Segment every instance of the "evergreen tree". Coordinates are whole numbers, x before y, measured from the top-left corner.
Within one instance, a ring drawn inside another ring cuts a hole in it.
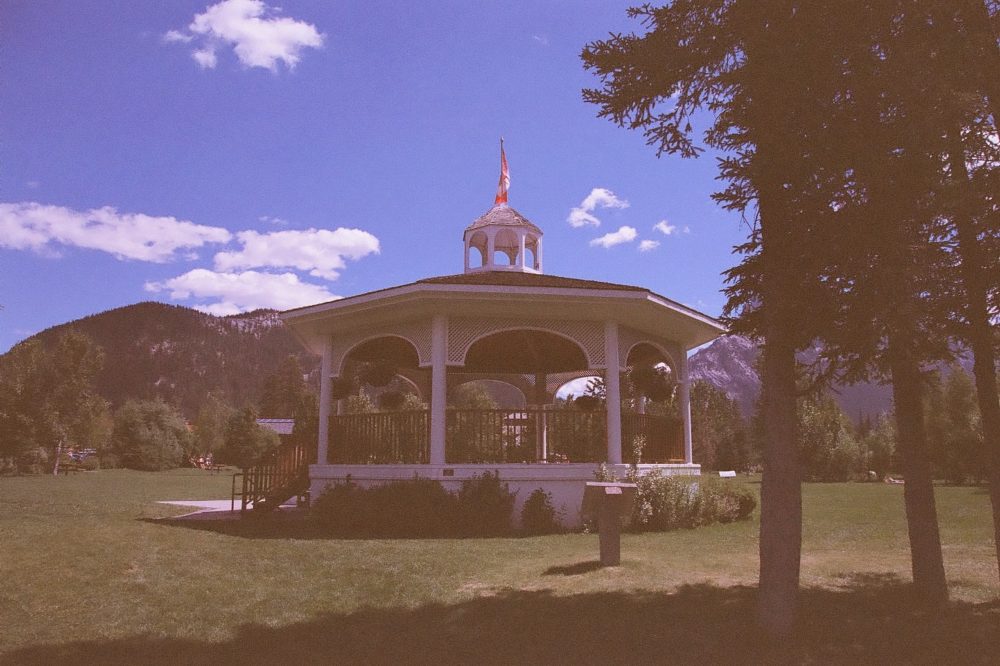
[[[157,471],[177,468],[191,452],[191,436],[181,414],[161,399],[147,401],[129,400],[116,412],[112,437],[113,448],[122,466],[132,469],[151,471]]]

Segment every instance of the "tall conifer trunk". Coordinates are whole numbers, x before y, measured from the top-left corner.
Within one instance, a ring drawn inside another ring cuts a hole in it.
[[[900,458],[905,482],[903,493],[911,552],[911,562],[914,587],[923,602],[932,607],[944,604],[948,596],[927,446],[924,416],[922,380],[918,362],[912,352],[913,330],[903,322],[897,322],[889,334],[887,353],[891,373]]]
[[[994,335],[990,321],[987,292],[987,283],[978,236],[972,218],[960,200],[955,211],[954,220],[958,234],[958,245],[961,262],[961,273],[966,296],[965,315],[968,326],[968,335],[974,358],[973,371],[982,423],[988,468],[989,487],[993,514],[994,538],[998,572],[1000,577],[1000,396],[998,392],[996,369],[996,354],[993,342]],[[950,166],[958,185],[963,187],[969,180],[959,130],[953,127],[951,135]]]
[[[764,470],[761,488],[760,563],[758,622],[771,635],[781,637],[790,635],[793,631],[797,607],[800,570],[802,524],[801,473],[798,450],[795,369],[794,323],[788,315],[786,291],[793,283],[788,274],[790,264],[786,256],[788,220],[782,218],[780,207],[773,205],[766,194],[761,193],[759,200],[763,249],[762,291],[765,337],[763,356],[763,409],[765,432],[763,458]]]

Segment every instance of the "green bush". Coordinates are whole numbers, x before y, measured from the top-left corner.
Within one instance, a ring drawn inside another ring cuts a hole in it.
[[[750,489],[741,484],[703,477],[686,477],[662,476],[657,469],[645,475],[630,474],[630,480],[638,485],[632,516],[632,529],[638,531],[664,531],[681,528],[688,528],[747,519],[756,508],[756,498]]]
[[[455,534],[458,514],[456,497],[444,489],[438,481],[416,478],[410,480],[398,481],[363,489],[350,481],[332,486],[325,491],[317,502],[313,513],[318,523],[325,531],[338,536],[367,537],[440,537]]]
[[[551,493],[546,492],[541,488],[534,490],[525,502],[521,514],[521,528],[524,533],[532,535],[555,533],[561,531],[556,510],[553,506]]]
[[[449,493],[437,480],[417,478],[362,489],[349,480],[329,487],[316,502],[312,513],[317,524],[324,532],[338,536],[394,538],[419,537],[490,536],[509,533],[511,529],[511,517],[515,495],[499,479],[498,475],[488,473],[464,482],[458,494]]]
[[[458,493],[458,502],[460,526],[461,533],[466,536],[497,536],[511,532],[511,522],[516,493],[509,491],[507,484],[500,481],[498,472],[485,472],[483,475],[464,481]]]
[[[174,408],[161,400],[143,401],[129,400],[116,412],[112,434],[112,446],[122,465],[126,468],[149,471],[156,471],[176,468],[190,451],[191,437],[183,418]]]
[[[217,461],[246,469],[254,466],[279,447],[280,441],[276,433],[257,424],[255,411],[249,407],[235,412],[229,419],[226,426],[224,447],[216,454]]]

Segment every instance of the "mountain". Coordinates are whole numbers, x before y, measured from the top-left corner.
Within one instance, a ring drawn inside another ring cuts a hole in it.
[[[744,416],[749,418],[754,412],[761,385],[757,364],[760,348],[755,342],[740,336],[723,336],[694,354],[689,360],[689,371],[692,379],[705,381],[722,390],[738,403]],[[852,385],[837,385],[832,388],[833,395],[845,413],[857,422],[867,416],[873,417],[891,410],[891,386],[873,383],[859,383]],[[815,350],[801,354],[803,362],[815,357]]]
[[[275,311],[263,310],[232,316],[218,317],[180,306],[151,302],[143,302],[93,315],[48,329],[34,336],[48,346],[53,344],[64,331],[74,330],[85,334],[105,351],[105,364],[96,381],[97,391],[116,407],[129,398],[151,399],[157,396],[179,407],[186,417],[193,419],[208,391],[218,391],[231,405],[257,404],[264,380],[288,355],[296,355],[304,373],[316,372],[319,359],[308,353],[285,326]]]

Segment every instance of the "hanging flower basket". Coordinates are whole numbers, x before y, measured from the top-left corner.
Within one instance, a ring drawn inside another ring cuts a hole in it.
[[[337,400],[346,398],[352,394],[354,390],[353,382],[348,377],[339,377],[331,380],[331,398]]]
[[[387,363],[381,362],[370,364],[365,370],[361,377],[364,382],[375,387],[383,387],[388,385],[397,374],[397,368]]]
[[[404,405],[405,396],[402,392],[396,391],[388,391],[381,394],[379,398],[379,405],[382,409],[391,410],[398,410]]]
[[[594,411],[601,407],[601,401],[598,397],[590,395],[581,395],[583,396],[576,397],[573,404],[578,408],[584,411]]]

